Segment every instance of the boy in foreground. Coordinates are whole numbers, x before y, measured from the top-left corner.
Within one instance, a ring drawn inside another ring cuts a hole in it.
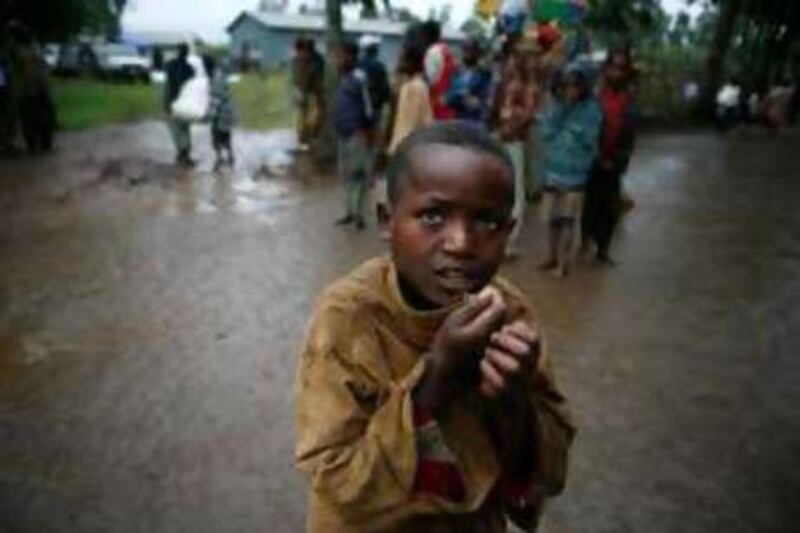
[[[508,517],[532,532],[544,497],[558,493],[565,483],[568,449],[574,433],[563,397],[557,390],[532,310],[513,286],[495,275],[503,258],[508,236],[513,227],[514,168],[503,146],[474,124],[446,121],[415,132],[401,143],[388,169],[389,216],[383,232],[391,247],[391,257],[372,259],[325,290],[314,313],[300,361],[297,382],[297,465],[311,477],[308,530],[314,532],[414,531],[437,532],[505,532]]]

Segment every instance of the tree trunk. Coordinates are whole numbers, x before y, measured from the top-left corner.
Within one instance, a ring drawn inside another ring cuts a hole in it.
[[[335,89],[338,83],[338,71],[336,57],[337,51],[343,39],[341,0],[326,0],[325,4],[326,22],[326,93],[325,97],[326,103],[326,114],[323,131],[313,149],[314,160],[321,166],[329,166],[335,162],[336,156],[336,137],[330,119],[331,113],[329,112],[332,106]]]
[[[720,11],[708,57],[707,64],[708,77],[705,84],[703,102],[706,112],[713,112],[716,94],[721,84],[727,54],[731,44],[735,27],[743,7],[743,0],[720,0]]]

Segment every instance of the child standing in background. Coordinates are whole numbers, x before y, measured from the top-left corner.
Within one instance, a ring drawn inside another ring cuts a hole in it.
[[[584,71],[577,68],[569,68],[566,74],[564,82],[554,105],[540,128],[541,137],[544,144],[544,192],[542,210],[548,232],[549,255],[541,268],[551,271],[557,277],[565,277],[572,267],[580,244],[581,217],[585,187],[595,158],[598,152],[598,137],[603,116],[596,101],[592,96],[588,76]]]
[[[211,138],[216,157],[213,170],[218,171],[226,164],[232,167],[236,164],[232,146],[232,131],[235,121],[235,114],[227,80],[227,74],[225,69],[218,65],[215,59],[206,54],[203,59],[206,72],[210,80],[210,104],[208,113],[211,126]]]
[[[622,187],[622,179],[628,167],[635,145],[637,120],[635,92],[631,86],[631,62],[625,51],[616,51],[611,53],[604,69],[604,75],[599,94],[599,102],[603,116],[603,120],[599,144],[599,157],[594,166],[587,184],[582,226],[584,244],[594,243],[597,247],[595,256],[600,263],[613,264],[609,251],[614,231],[623,212]]]
[[[510,56],[506,64],[501,83],[496,96],[499,107],[496,129],[498,135],[503,142],[514,164],[515,176],[515,195],[513,213],[515,227],[509,239],[508,255],[515,255],[519,253],[514,247],[523,226],[526,202],[525,179],[525,143],[536,112],[538,100],[538,89],[527,63],[528,48],[520,46]]]

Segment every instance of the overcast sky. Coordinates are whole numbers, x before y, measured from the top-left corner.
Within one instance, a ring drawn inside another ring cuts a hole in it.
[[[173,31],[198,33],[206,40],[217,42],[226,40],[225,28],[241,11],[255,8],[258,4],[258,0],[129,0],[129,6],[123,18],[123,28],[128,31]],[[453,11],[452,18],[454,22],[461,23],[471,12],[474,2],[467,0],[452,0]],[[429,7],[433,3],[429,0],[393,0],[393,6],[406,6],[421,16],[427,15]],[[684,7],[684,0],[661,0],[667,11],[674,13]],[[294,7],[304,0],[289,0]],[[306,0],[306,4],[314,1]]]

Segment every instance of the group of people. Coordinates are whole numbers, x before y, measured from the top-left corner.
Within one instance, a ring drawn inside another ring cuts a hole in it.
[[[614,231],[623,210],[621,181],[633,151],[636,129],[636,77],[629,48],[613,49],[599,70],[591,62],[564,61],[558,35],[548,31],[508,35],[494,54],[480,39],[469,39],[462,47],[460,60],[441,35],[439,24],[431,21],[410,29],[403,44],[392,90],[387,80],[386,69],[378,60],[379,41],[366,37],[359,42],[343,41],[337,52],[340,79],[329,113],[338,138],[339,172],[346,185],[345,213],[336,223],[363,229],[369,188],[376,180],[381,191],[387,163],[408,135],[435,122],[454,121],[483,128],[502,142],[515,170],[514,228],[506,252],[507,257],[522,253],[519,242],[527,204],[541,200],[548,236],[548,254],[541,266],[561,278],[571,271],[580,250],[593,251],[598,261],[612,263],[609,251]],[[300,142],[309,142],[310,128],[299,126]],[[378,217],[385,208],[385,193],[378,193]],[[302,118],[308,98],[300,98]],[[324,104],[314,103],[316,109],[325,109]],[[314,131],[319,131],[319,113]]]
[[[176,150],[176,164],[188,167],[194,166],[195,162],[191,157],[192,147],[191,126],[193,121],[176,113],[173,107],[188,82],[200,74],[197,70],[203,68],[202,76],[208,80],[206,100],[208,104],[203,120],[210,124],[211,141],[216,157],[214,167],[216,171],[226,165],[232,166],[236,163],[232,142],[232,133],[235,123],[235,109],[228,85],[226,69],[212,56],[208,54],[203,55],[201,63],[193,66],[190,61],[189,45],[184,44],[178,47],[177,56],[168,62],[165,67],[166,79],[164,94],[164,108],[170,133]]]
[[[52,147],[56,121],[55,109],[51,95],[48,77],[48,70],[33,34],[27,27],[16,21],[12,21],[0,29],[0,155],[13,155],[19,152],[19,144],[18,139],[20,132],[26,149],[32,154],[49,151]]]

